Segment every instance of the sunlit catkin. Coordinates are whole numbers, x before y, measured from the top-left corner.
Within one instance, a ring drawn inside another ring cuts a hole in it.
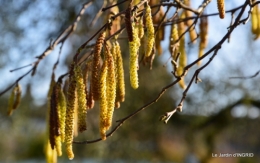
[[[258,39],[260,36],[260,10],[258,5],[255,5],[252,10],[251,17],[251,30],[254,35],[255,35],[255,39]]]
[[[61,86],[61,82],[57,82],[54,86],[53,90],[52,91],[51,100],[50,117],[50,137],[50,141],[52,149],[54,149],[55,146],[55,148],[56,151],[58,156],[62,156],[61,139],[60,133],[61,134],[60,128],[61,122],[60,120],[61,116],[59,98],[60,92],[62,88]],[[53,142],[54,140],[54,146],[53,148],[52,140]]]
[[[112,123],[113,114],[115,105],[116,91],[116,86],[115,69],[114,60],[112,55],[108,49],[106,53],[107,61],[107,69],[106,86],[107,104],[107,115],[106,126],[106,130],[107,130],[111,127]]]
[[[12,115],[13,109],[14,111],[17,107],[18,108],[19,105],[21,101],[21,87],[18,83],[13,89],[9,98],[8,107],[8,114],[9,116]]]
[[[195,25],[193,23],[192,19],[188,19],[190,20],[185,21],[185,25],[186,23],[187,27],[190,27],[189,34],[190,40],[192,43],[196,43],[197,34],[195,29]],[[193,14],[192,12],[188,10],[184,10],[185,16],[185,18],[190,18],[194,15]],[[190,6],[190,0],[184,0],[184,4],[187,6]]]
[[[154,35],[154,30],[152,18],[151,9],[149,5],[147,5],[146,10],[145,18],[147,31],[147,40],[145,57],[149,57],[151,55],[153,48],[155,40]]]
[[[50,120],[50,116],[48,113],[47,117],[46,121],[47,123],[47,127],[48,125],[46,135],[47,135],[47,139],[45,143],[45,152],[46,162],[49,163],[56,163],[57,161],[57,154],[56,150],[53,150],[51,146],[50,139],[50,129],[49,124]],[[50,85],[47,97],[48,101],[47,99],[48,112],[49,114],[51,109],[50,107],[51,107],[50,105],[51,97],[54,85],[55,85],[55,76],[53,72],[51,79]]]
[[[65,134],[66,150],[68,157],[71,161],[74,157],[74,155],[72,147],[74,126],[74,115],[76,104],[75,106],[76,100],[76,79],[73,71],[74,67],[74,65],[71,66],[70,75],[70,83],[68,88],[67,97],[67,108],[66,112],[65,129]]]
[[[45,150],[45,155],[46,163],[56,163],[57,161],[57,151],[52,149],[49,141],[46,141],[45,145],[44,149],[45,147],[44,152]]]
[[[180,39],[179,44],[179,53],[180,51],[178,66],[177,71],[176,71],[178,76],[181,76],[183,74],[184,68],[187,64],[187,57],[185,49],[185,38],[183,35]],[[185,31],[185,26],[183,22],[182,22],[178,24],[178,35],[181,36]],[[184,78],[183,76],[179,82],[180,87],[184,89],[186,88],[185,81],[184,83]],[[182,18],[183,16],[183,12],[181,17]]]
[[[100,102],[100,133],[102,140],[105,140],[106,138],[106,130],[107,112],[107,85],[106,81],[107,83],[106,77],[107,79],[107,74],[108,64],[106,59],[105,59],[102,66],[100,74],[99,86]]]
[[[62,156],[62,147],[61,140],[61,136],[55,136],[55,148],[58,156]]]
[[[58,108],[60,115],[59,113],[60,117],[59,116],[60,124],[60,131],[61,141],[64,142],[65,140],[65,126],[66,110],[66,98],[64,94],[63,89],[60,89],[59,94],[58,104]]]
[[[217,0],[217,5],[219,13],[219,17],[222,19],[224,19],[225,15],[225,0]]]
[[[100,63],[101,56],[100,56],[102,49],[105,37],[105,31],[103,31],[99,36],[96,42],[94,50],[93,64],[92,67],[92,72],[91,87],[92,85],[91,92],[92,90],[94,100],[98,100],[99,96],[98,86],[99,80]]]
[[[176,60],[177,55],[179,51],[178,52],[179,48],[179,36],[177,26],[178,25],[174,24],[171,27],[170,42],[169,46],[169,50],[174,60]]]
[[[84,83],[83,74],[82,76],[82,71],[79,65],[76,65],[74,71],[76,79],[76,85],[78,105],[78,128],[81,133],[87,129],[86,119],[87,113],[87,107],[86,94],[85,89],[86,91],[86,87]]]
[[[116,74],[117,80],[116,78],[117,82],[116,82],[117,84],[117,94],[118,100],[119,102],[123,102],[125,99],[125,88],[124,73],[123,62],[120,46],[118,42],[115,43],[116,57],[116,61],[115,66],[117,67],[116,70],[117,70],[116,72],[117,76]]]
[[[137,24],[138,28],[138,35],[139,39],[142,39],[143,35],[144,37],[144,32],[143,21],[142,16],[138,22],[138,26]]]
[[[134,28],[133,33],[133,41],[131,41],[129,42],[130,58],[129,71],[130,69],[130,83],[132,87],[132,88],[137,89],[139,87],[138,78],[138,51],[140,44],[140,40],[138,36],[138,28]],[[134,23],[133,25],[135,25]]]
[[[200,28],[200,39],[199,50],[198,57],[201,57],[204,53],[204,49],[206,48],[208,40],[208,22],[207,17],[201,17],[199,26]],[[201,60],[196,64],[201,65]]]

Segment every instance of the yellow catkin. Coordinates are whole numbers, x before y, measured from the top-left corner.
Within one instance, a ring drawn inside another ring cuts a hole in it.
[[[257,33],[258,23],[258,15],[257,17],[258,10],[258,6],[257,5],[253,7],[251,15],[251,30],[253,34],[256,34]]]
[[[22,92],[21,87],[18,83],[15,88],[16,89],[15,92],[15,100],[13,106],[13,110],[17,109],[21,101],[21,94]]]
[[[111,127],[112,123],[113,114],[115,105],[116,91],[116,85],[115,70],[115,66],[113,57],[109,50],[108,49],[106,54],[107,60],[107,68],[106,87],[107,105],[107,115],[106,126],[106,130],[107,130]]]
[[[50,131],[49,126],[50,126],[49,124],[50,118],[48,113],[47,115],[47,120],[46,118],[47,125],[45,126],[48,126],[47,129],[46,135],[47,137],[44,148],[46,160],[47,163],[56,163],[57,161],[57,154],[56,150],[54,150],[52,149],[50,141],[49,136],[50,133],[48,132]],[[48,112],[49,114],[50,110],[50,101],[53,88],[55,84],[55,79],[54,81],[55,76],[53,72],[51,79],[50,85],[47,98],[48,100],[47,99]]]
[[[105,140],[106,138],[106,128],[107,110],[107,90],[106,92],[107,86],[106,82],[108,65],[107,60],[105,60],[102,66],[100,74],[99,86],[100,104],[100,133],[102,140]]]
[[[224,19],[225,15],[225,0],[217,0],[217,5],[219,13],[219,17],[222,19]]]
[[[178,67],[176,72],[178,76],[182,75],[184,70],[184,68],[187,64],[187,57],[185,49],[185,38],[184,36],[180,38],[179,45],[179,51],[180,53],[179,58],[179,62]],[[183,22],[182,22],[178,24],[178,35],[181,36],[185,31],[185,26]],[[182,77],[182,78],[179,82],[180,87],[184,89],[186,88],[185,82],[184,81],[184,77]],[[183,17],[183,13],[182,12],[181,18]]]
[[[61,136],[55,136],[55,148],[58,156],[62,156],[62,147],[61,140]]]
[[[139,21],[137,27],[138,25],[138,35],[139,39],[142,39],[143,35],[144,37],[144,32],[143,21],[142,16]]]
[[[193,25],[193,21],[192,20],[188,20],[184,22],[186,23],[185,24],[189,27],[191,27],[189,31],[189,34],[190,40],[192,43],[196,43],[197,34],[195,28],[194,29],[195,25]],[[192,12],[188,10],[184,10],[185,16],[185,18],[189,18],[193,16],[193,13]],[[188,6],[190,6],[190,0],[184,0],[184,4]]]
[[[116,71],[117,81],[117,94],[118,100],[119,102],[123,102],[125,99],[125,86],[124,75],[123,62],[120,46],[118,42],[115,43],[116,53],[116,62],[115,64],[117,68],[116,67],[117,73]]]
[[[145,18],[147,31],[147,39],[146,50],[145,57],[149,57],[151,55],[153,48],[155,40],[154,35],[154,30],[152,18],[151,9],[149,5],[147,5],[146,10]]]
[[[251,30],[254,35],[255,35],[255,39],[258,39],[260,36],[260,10],[258,5],[255,5],[253,8],[251,15]]]
[[[130,83],[132,87],[132,88],[137,89],[139,87],[138,78],[138,51],[140,44],[140,40],[138,36],[138,28],[134,28],[133,33],[133,41],[131,41],[129,42],[130,58],[129,71],[130,69]],[[136,25],[134,24],[133,24],[134,26]]]
[[[199,50],[198,57],[201,57],[204,53],[204,49],[206,48],[208,40],[208,22],[207,17],[202,17],[200,20],[200,25],[199,23],[200,31],[200,39]],[[196,63],[198,64],[196,65],[201,65],[202,62],[200,61]]]
[[[169,46],[169,50],[174,60],[176,60],[176,57],[178,53],[179,47],[179,42],[178,40],[179,38],[177,26],[176,24],[173,24],[171,28],[170,42]]]
[[[124,74],[123,63],[121,51],[120,46],[117,40],[115,41],[114,42],[111,51],[112,55],[114,59],[115,68],[116,86],[116,100],[115,107],[118,108],[120,107],[120,102],[123,102],[125,99],[125,87]]]
[[[9,116],[12,115],[13,111],[14,109],[15,111],[16,107],[17,109],[21,101],[21,87],[18,83],[13,89],[9,98],[8,105],[8,114]]]
[[[92,85],[91,92],[92,90],[94,100],[98,100],[99,96],[98,86],[99,80],[98,82],[99,78],[100,65],[101,53],[105,37],[105,31],[103,31],[99,36],[96,42],[94,50],[93,64],[92,67],[92,72],[91,87]]]
[[[61,141],[64,142],[65,140],[65,126],[66,110],[66,98],[64,94],[63,89],[60,89],[59,94],[58,108],[60,115],[59,120],[60,118],[60,131]]]
[[[56,152],[58,156],[60,156],[62,155],[62,151],[61,136],[61,131],[60,127],[62,122],[61,121],[61,117],[60,97],[60,93],[62,89],[61,84],[62,83],[58,81],[55,85],[52,92],[51,102],[51,108],[51,112],[54,112],[50,114],[50,118],[52,122],[53,124],[54,122],[54,131],[49,131],[51,132],[49,133],[54,132],[54,138],[49,138],[51,139],[49,140],[54,139],[55,147]],[[52,126],[53,125],[50,125],[50,129]],[[54,104],[52,104],[53,103],[54,101]]]
[[[46,163],[57,163],[57,154],[56,150],[54,150],[52,149],[50,144],[49,141],[46,141],[45,146],[45,153]]]
[[[255,40],[259,38],[260,36],[260,10],[258,4],[257,7],[257,21],[258,19],[257,24],[257,31],[255,35],[256,35],[255,38]]]
[[[86,91],[86,87],[84,83],[83,74],[82,76],[82,71],[79,65],[76,65],[74,71],[76,79],[77,98],[78,102],[78,128],[80,132],[82,132],[86,130],[87,128],[86,120],[87,110]]]
[[[90,109],[88,103],[89,94],[90,90],[89,91],[90,87],[88,87],[89,83],[89,79],[88,81],[89,76],[90,62],[87,62],[85,65],[85,67],[83,73],[83,78],[85,86],[85,90],[87,105],[87,109]]]
[[[72,147],[74,127],[74,121],[76,102],[76,81],[75,76],[73,70],[74,65],[71,66],[70,77],[70,83],[68,88],[67,97],[67,108],[66,112],[65,129],[65,135],[66,151],[69,159],[72,160],[74,157],[74,155]]]

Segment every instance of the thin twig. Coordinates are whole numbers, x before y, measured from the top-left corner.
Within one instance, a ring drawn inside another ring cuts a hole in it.
[[[244,77],[228,77],[231,79],[250,79],[256,77],[260,72],[260,70],[258,71],[253,75]]]

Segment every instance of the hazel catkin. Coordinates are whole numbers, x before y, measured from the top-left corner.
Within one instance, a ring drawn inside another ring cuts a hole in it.
[[[21,101],[21,87],[18,83],[13,89],[9,98],[8,105],[8,114],[9,116],[12,115],[13,110],[17,109]]]
[[[172,56],[173,60],[176,60],[177,55],[179,51],[179,40],[178,42],[179,36],[177,26],[176,24],[173,24],[171,28],[170,40],[169,49],[170,52]]]
[[[78,128],[80,132],[82,132],[86,130],[87,128],[86,122],[87,110],[86,91],[86,87],[84,83],[83,74],[82,76],[82,71],[79,65],[76,65],[74,70],[76,81],[77,101],[78,99]]]
[[[99,85],[100,103],[100,131],[101,139],[104,140],[106,139],[106,129],[107,111],[107,93],[106,88],[107,90],[107,83],[106,85],[107,79],[106,81],[107,76],[107,72],[108,66],[107,60],[104,60],[101,70],[100,75]]]
[[[154,35],[154,31],[153,22],[152,18],[151,9],[149,5],[147,5],[146,10],[145,19],[147,31],[147,38],[146,51],[145,56],[146,58],[150,56],[152,52],[155,40]]]
[[[123,62],[120,46],[118,42],[115,43],[116,53],[116,59],[117,57],[115,64],[117,72],[116,71],[117,80],[116,78],[117,82],[117,94],[118,100],[119,102],[123,102],[125,99],[125,88],[124,73]]]
[[[115,71],[115,66],[114,62],[113,57],[110,52],[109,50],[106,51],[107,67],[106,85],[107,107],[107,114],[106,126],[106,130],[107,130],[111,127],[112,123],[113,114],[115,105],[116,91],[116,84]]]
[[[130,72],[130,83],[132,87],[132,88],[137,89],[139,87],[138,76],[138,51],[140,44],[140,40],[138,36],[138,28],[134,28],[133,33],[133,41],[131,41],[129,42],[130,58],[129,68]],[[136,25],[134,24],[133,24],[134,26]]]
[[[104,30],[99,36],[96,42],[94,50],[94,55],[93,59],[92,72],[91,87],[91,92],[93,95],[94,100],[98,100],[99,96],[98,85],[99,81],[99,77],[100,63],[101,56],[100,56],[104,41],[106,32]]]
[[[74,62],[71,67],[70,74],[70,83],[68,88],[67,97],[67,108],[66,112],[65,129],[65,135],[66,151],[69,159],[72,160],[74,157],[72,146],[74,131],[74,122],[76,103],[76,82],[77,84],[76,79],[74,73]]]
[[[205,47],[206,48],[208,40],[208,22],[207,17],[202,17],[200,20],[200,25],[199,23],[200,31],[200,37],[199,50],[198,57],[201,57],[203,55],[204,51]],[[201,59],[199,62],[196,63],[199,65],[201,64]]]
[[[217,5],[219,13],[219,17],[222,19],[224,19],[225,15],[225,0],[217,0]]]
[[[183,35],[180,39],[179,44],[179,51],[180,53],[179,58],[179,62],[178,67],[176,72],[178,76],[181,76],[183,74],[184,68],[187,64],[187,57],[185,49],[185,38]],[[185,31],[185,26],[183,22],[182,22],[178,24],[178,35],[181,36]],[[183,76],[179,82],[180,87],[184,89],[186,88],[185,81],[184,83],[184,78]],[[185,15],[182,15],[185,13],[182,13],[181,18]]]

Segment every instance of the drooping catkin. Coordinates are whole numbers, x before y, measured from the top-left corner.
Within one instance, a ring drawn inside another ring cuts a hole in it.
[[[56,137],[60,135],[59,111],[58,109],[59,93],[59,92],[61,88],[61,84],[58,82],[56,82],[53,88],[50,101],[50,105],[49,122],[49,138],[51,146],[52,149],[56,148],[55,147],[59,142],[56,141],[55,138]]]
[[[120,46],[118,42],[116,41],[115,45],[116,53],[116,60],[115,64],[117,68],[116,67],[117,72],[116,70],[117,83],[116,81],[117,85],[116,85],[117,87],[117,101],[122,102],[125,100],[125,88],[124,73],[123,62]]]
[[[48,93],[47,98],[48,113],[46,123],[47,121],[47,127],[48,125],[46,135],[47,135],[47,139],[45,143],[45,152],[46,162],[49,163],[56,163],[57,161],[57,154],[56,150],[53,150],[51,146],[50,139],[50,124],[49,126],[50,118],[50,114],[49,114],[51,109],[50,102],[51,104],[50,100],[51,102],[51,97],[54,85],[55,85],[55,77],[54,73],[52,73],[49,89]]]
[[[86,87],[84,83],[83,74],[82,76],[82,71],[79,65],[76,65],[74,69],[75,76],[77,84],[76,82],[76,86],[77,93],[78,107],[78,128],[81,133],[87,129],[86,119],[87,113],[87,109],[86,92]]]
[[[178,76],[181,76],[183,74],[184,68],[187,64],[187,57],[185,49],[185,38],[183,35],[180,39],[179,46],[179,51],[180,53],[179,58],[178,67],[176,72]],[[185,31],[185,26],[183,22],[182,22],[178,24],[178,35],[181,36]],[[184,89],[186,88],[185,81],[184,83],[184,78],[183,76],[179,82],[180,87]],[[182,12],[181,18],[183,17],[183,13]]]
[[[75,106],[76,100],[76,80],[73,69],[74,69],[74,64],[71,65],[70,76],[70,83],[68,88],[67,97],[67,108],[66,112],[65,129],[65,134],[66,150],[68,157],[71,161],[74,157],[74,155],[72,147],[74,127],[74,116],[75,110],[76,104]]]
[[[107,130],[111,127],[112,123],[113,114],[115,105],[116,91],[116,84],[115,71],[115,67],[114,60],[112,55],[108,49],[107,47],[106,54],[107,64],[107,68],[106,87],[107,105],[107,115],[106,126],[106,130]]]
[[[178,25],[174,24],[171,27],[171,32],[170,39],[169,50],[173,58],[173,60],[176,60],[177,55],[179,51],[179,42],[178,40],[179,38],[177,26]]]
[[[143,18],[141,17],[138,22],[138,26],[137,24],[138,28],[138,35],[139,39],[142,39],[144,35],[144,31],[143,22]]]
[[[99,86],[100,96],[100,133],[102,140],[105,140],[106,138],[106,129],[107,111],[107,85],[106,81],[107,83],[106,77],[107,79],[107,74],[108,64],[106,59],[105,59],[102,66],[100,74]]]
[[[153,22],[152,18],[151,9],[149,5],[147,5],[146,10],[145,19],[147,31],[147,40],[145,57],[149,57],[151,55],[153,48],[155,40],[154,35],[154,31]]]
[[[92,73],[91,86],[92,86],[91,90],[93,95],[94,100],[98,100],[99,96],[98,86],[99,80],[100,63],[101,56],[100,56],[102,49],[105,37],[105,31],[103,31],[99,36],[96,42],[94,50],[94,54],[92,68]]]
[[[197,34],[195,29],[195,25],[194,25],[192,20],[187,20],[186,22],[185,20],[185,25],[186,23],[187,27],[191,27],[189,31],[189,34],[190,40],[192,43],[196,43]],[[193,16],[193,13],[192,12],[188,10],[184,10],[185,16],[185,18],[189,18]],[[188,6],[190,6],[190,0],[184,0],[184,4]]]
[[[137,89],[139,87],[138,78],[138,51],[140,44],[140,40],[138,36],[138,28],[133,28],[133,41],[131,41],[129,42],[130,58],[129,71],[130,69],[130,83],[132,87],[132,88]],[[134,26],[135,26],[134,22],[133,25]]]
[[[59,103],[58,107],[60,118],[59,116],[60,124],[60,130],[61,142],[64,142],[65,140],[65,126],[66,110],[66,98],[64,94],[63,89],[60,89],[59,94],[58,105]]]
[[[219,17],[222,19],[224,19],[225,15],[225,0],[217,0],[217,4],[219,13]]]
[[[129,42],[132,42],[134,38],[133,37],[133,29],[131,19],[131,6],[129,5],[130,6],[126,9],[125,14],[125,25],[128,37]]]
[[[50,140],[46,141],[45,146],[44,144],[45,148],[44,146],[45,150],[44,148],[45,154],[45,158],[47,163],[56,163],[57,161],[57,151],[52,149],[49,141]]]
[[[251,15],[251,30],[254,35],[255,35],[255,39],[258,39],[260,36],[260,10],[258,5],[255,5],[252,10]]]
[[[50,120],[49,124],[50,124],[49,130],[50,129],[49,134],[50,132],[50,143],[53,150],[55,148],[57,152],[57,155],[60,156],[62,155],[61,140],[61,135],[60,137],[61,132],[60,128],[61,122],[60,118],[61,120],[60,102],[60,98],[59,96],[62,89],[61,84],[61,82],[56,82],[53,88],[51,96],[51,100],[50,117],[49,116]]]
[[[204,53],[204,49],[206,48],[208,40],[208,21],[207,17],[201,17],[199,26],[200,28],[200,39],[199,50],[198,57],[201,57],[203,54]],[[201,61],[200,61],[196,64],[200,65],[201,63]]]
[[[13,110],[17,109],[21,101],[21,87],[18,83],[13,89],[9,98],[8,107],[8,114],[9,116],[12,115]]]
[[[251,30],[253,34],[256,34],[257,33],[258,25],[258,6],[257,5],[252,8],[251,19]]]
[[[62,156],[62,149],[61,136],[59,135],[60,136],[55,136],[55,148],[58,156]]]

